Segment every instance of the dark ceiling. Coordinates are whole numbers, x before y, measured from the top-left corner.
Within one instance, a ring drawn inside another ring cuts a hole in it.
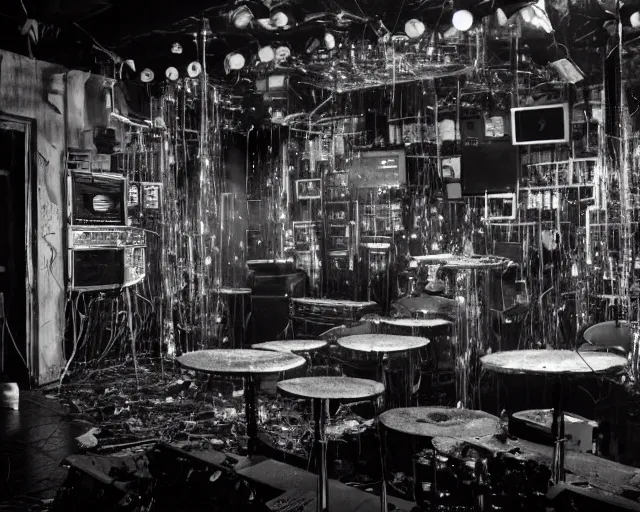
[[[198,49],[192,34],[199,31],[205,16],[210,22],[213,37],[207,48],[207,56],[219,63],[229,51],[235,48],[267,44],[275,40],[289,45],[302,44],[315,32],[321,32],[332,23],[326,19],[302,24],[285,31],[268,32],[260,29],[236,30],[223,15],[240,2],[226,0],[4,0],[0,5],[0,48],[72,67],[100,71],[100,64],[111,60],[107,53],[96,48],[106,48],[124,59],[134,59],[138,72],[145,67],[158,69],[162,74],[168,65],[183,66],[197,58]],[[477,18],[493,14],[497,7],[518,4],[513,0],[326,0],[295,0],[300,16],[318,12],[336,15],[343,11],[368,19],[368,24],[356,23],[340,29],[361,37],[366,30],[381,23],[393,33],[403,30],[405,21],[411,18],[422,19],[427,26],[445,26],[451,24],[451,14],[455,9],[466,8],[473,11]],[[542,38],[546,48],[564,45],[569,53],[600,51],[611,38],[603,24],[614,19],[616,0],[547,0],[547,10],[555,29],[555,34]],[[29,47],[26,36],[19,33],[27,18],[38,20],[38,42]],[[640,0],[629,0],[624,3],[622,14],[623,21],[640,6]],[[171,54],[170,47],[175,42],[180,42],[184,50],[182,55]],[[369,30],[374,38],[376,32]]]

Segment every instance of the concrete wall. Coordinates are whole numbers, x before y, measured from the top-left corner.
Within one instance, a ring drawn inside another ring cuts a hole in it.
[[[104,82],[102,78],[78,71],[69,71],[58,66],[0,50],[0,113],[19,116],[35,120],[37,128],[37,151],[37,168],[34,173],[37,181],[37,219],[33,219],[37,242],[36,252],[37,260],[35,276],[37,321],[34,327],[33,346],[29,347],[29,361],[31,378],[37,386],[57,380],[65,363],[63,339],[64,335],[65,311],[66,220],[66,205],[64,167],[66,147],[83,148],[85,140],[90,141],[92,125],[102,115],[88,117],[87,112],[104,112],[105,101],[93,91],[101,88],[86,87],[88,82]],[[92,91],[88,101],[86,90]],[[92,108],[86,107],[88,102]]]

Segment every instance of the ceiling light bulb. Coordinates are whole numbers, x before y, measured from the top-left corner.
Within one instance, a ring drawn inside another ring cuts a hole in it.
[[[442,36],[444,40],[448,40],[456,38],[459,34],[459,30],[454,27],[451,27],[443,33]]]
[[[452,19],[452,23],[455,28],[461,31],[466,31],[470,29],[473,24],[474,19],[472,13],[466,10],[459,10],[454,12]]]
[[[336,43],[334,35],[328,32],[324,34],[324,43],[325,47],[329,50],[331,50],[335,48]]]
[[[243,68],[245,64],[245,59],[243,55],[239,53],[233,52],[227,55],[225,59],[225,68],[228,74],[232,70],[236,71]]]
[[[276,61],[279,62],[285,61],[287,59],[291,56],[291,50],[286,46],[281,46],[276,49],[275,54]]]
[[[635,11],[630,17],[630,23],[633,28],[639,28],[640,26],[640,11]]]
[[[258,56],[261,62],[265,63],[273,61],[275,58],[275,53],[274,49],[270,46],[265,46],[259,49]]]
[[[239,29],[244,29],[248,27],[251,23],[254,17],[252,11],[245,5],[241,6],[231,13],[231,19],[235,27]]]
[[[506,26],[508,22],[508,18],[503,9],[502,8],[498,8],[496,12],[497,20],[499,25],[502,26]]]
[[[144,83],[148,83],[152,81],[153,81],[154,77],[155,76],[153,71],[148,68],[145,68],[141,73],[140,77],[142,82]]]
[[[188,65],[187,70],[188,75],[192,78],[197,78],[195,77],[199,76],[202,71],[202,67],[200,63],[196,61],[193,61]]]
[[[415,19],[411,19],[405,23],[405,32],[407,36],[411,39],[416,39],[421,38],[425,31],[425,26],[423,22],[419,20]]]
[[[307,41],[306,49],[305,50],[307,54],[313,54],[320,46],[320,41],[316,38],[312,38]]]
[[[279,28],[282,28],[288,25],[289,21],[287,14],[281,11],[277,11],[271,15],[271,20],[274,25]]]
[[[165,72],[165,77],[171,81],[174,81],[178,79],[179,75],[178,70],[174,67],[168,67]]]

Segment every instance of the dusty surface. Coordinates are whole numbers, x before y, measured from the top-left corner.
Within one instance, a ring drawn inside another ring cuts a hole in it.
[[[233,349],[216,349],[192,352],[179,357],[177,361],[182,367],[196,371],[212,374],[262,374],[277,373],[299,367],[305,364],[305,359],[292,353],[276,352],[257,350]]]
[[[381,423],[387,428],[407,434],[431,438],[442,436],[467,438],[483,436],[500,433],[500,419],[482,411],[437,407],[413,407],[395,409],[384,412],[380,416]]]
[[[314,351],[322,348],[326,346],[327,342],[320,340],[282,340],[280,341],[271,341],[252,345],[252,349],[273,351],[280,352],[290,352],[294,353]]]
[[[384,391],[384,385],[380,383],[370,380],[346,377],[307,377],[282,381],[278,383],[278,388],[286,393],[298,397],[324,399],[337,399],[362,400],[375,397],[381,395]]]
[[[565,350],[520,350],[522,351],[500,352],[484,356],[480,359],[484,369],[504,373],[515,374],[519,373],[534,374],[559,374],[586,375],[592,373],[602,374],[613,373],[625,369],[628,360],[620,356],[604,353],[586,352],[579,354],[573,351]]]
[[[253,291],[249,288],[220,288],[218,291],[219,294],[226,295],[250,295]]]
[[[422,319],[400,318],[378,318],[380,319],[371,320],[375,323],[380,322],[378,323],[389,325],[404,327],[419,328],[435,328],[453,325],[450,321],[442,319]]]
[[[351,350],[361,352],[399,352],[421,348],[429,344],[430,340],[422,337],[414,337],[394,335],[378,334],[365,334],[343,337],[338,340],[338,344],[342,347]]]
[[[344,300],[328,299],[322,299],[310,298],[292,298],[293,303],[297,303],[311,305],[333,306],[338,307],[344,306],[353,307],[366,307],[377,306],[377,303],[373,302],[361,302]]]

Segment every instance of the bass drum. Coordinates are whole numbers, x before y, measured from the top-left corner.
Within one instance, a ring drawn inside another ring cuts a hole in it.
[[[462,461],[439,454],[435,449],[429,449],[416,454],[413,459],[414,487],[414,499],[422,510],[441,511],[475,512],[477,508],[475,502],[475,484],[477,480],[475,462],[469,463]]]
[[[473,502],[474,510],[483,511],[497,511],[512,512],[517,511],[546,512],[546,494],[549,484],[550,472],[547,466],[535,460],[532,454],[525,454],[513,449],[513,453],[509,452],[495,451],[487,446],[482,446],[473,439],[433,438],[435,457],[447,460],[449,470],[456,473],[455,481],[460,482],[461,493]]]

